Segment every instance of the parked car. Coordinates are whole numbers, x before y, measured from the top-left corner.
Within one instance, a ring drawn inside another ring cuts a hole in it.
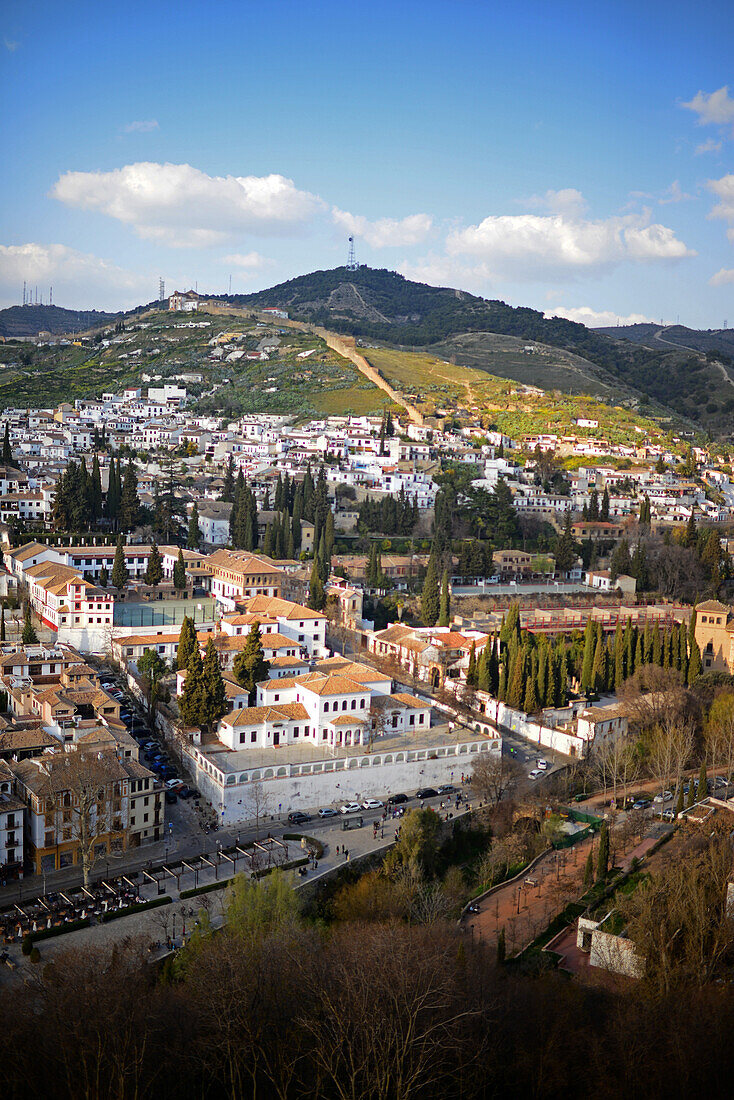
[[[389,797],[387,800],[387,806],[392,805],[401,804],[409,801],[409,796],[403,793],[399,793]]]
[[[728,787],[728,784],[726,778],[722,776],[717,776],[714,783],[715,788],[719,789]]]
[[[287,819],[290,824],[299,825],[311,821],[311,816],[301,811],[294,811],[289,813]]]
[[[183,782],[177,778],[172,778],[166,781],[166,786],[168,789],[176,791],[184,786]]]
[[[537,768],[544,771],[548,769],[550,765],[548,761],[544,759],[537,760]]]
[[[438,795],[438,791],[430,787],[419,789],[416,793],[416,798],[423,800],[430,798],[437,797]]]
[[[192,789],[184,785],[178,792],[178,796],[182,799],[188,799],[192,797],[193,793]]]
[[[365,809],[378,809],[383,807],[383,803],[380,799],[374,798],[368,798],[363,801],[362,806]]]
[[[351,802],[344,803],[340,807],[340,813],[344,815],[354,813],[358,813],[361,808],[359,802]]]
[[[675,819],[676,815],[674,809],[668,808],[663,811],[662,817],[666,822],[671,822]]]
[[[652,801],[656,804],[660,805],[673,799],[673,794],[670,790],[666,790],[661,794],[657,794]]]
[[[170,790],[166,790],[165,795],[165,800],[166,804],[173,804],[177,803],[178,799],[177,792]]]
[[[437,789],[437,793],[441,795],[457,793],[457,789],[454,785],[450,784],[440,785]]]
[[[639,810],[643,810],[647,809],[650,805],[650,798],[641,798],[636,800],[633,804],[633,809]]]
[[[531,780],[535,780],[539,778],[543,774],[541,770],[535,768],[528,773],[528,778]]]
[[[338,816],[337,811],[330,807],[326,807],[319,809],[318,814],[319,818],[329,818]]]

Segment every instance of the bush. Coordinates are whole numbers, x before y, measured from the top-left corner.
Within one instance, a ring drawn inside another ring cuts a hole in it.
[[[29,933],[24,937],[22,949],[24,954],[29,954],[34,943],[40,941],[58,936],[87,927],[91,924],[90,918],[85,918],[40,930],[34,933]],[[26,940],[29,945],[27,952],[25,948]]]
[[[110,911],[102,915],[102,922],[106,923],[118,918],[134,914],[139,912],[156,908],[164,905],[171,904],[172,899],[169,895],[165,895],[153,899],[147,902],[137,903],[122,909]]]
[[[22,954],[26,957],[30,955],[33,948],[33,944],[30,933],[23,937],[21,948]]]
[[[39,964],[41,958],[39,949],[35,946],[33,946],[30,952],[30,959],[31,963],[35,964]]]

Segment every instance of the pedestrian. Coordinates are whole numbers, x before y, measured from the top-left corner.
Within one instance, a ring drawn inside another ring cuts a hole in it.
[[[336,854],[338,855],[340,851],[340,847],[338,843],[336,846]]]
[[[348,862],[349,860],[349,852],[347,849],[346,858]]]

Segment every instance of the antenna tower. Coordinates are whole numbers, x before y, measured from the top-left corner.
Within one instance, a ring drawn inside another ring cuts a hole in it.
[[[159,277],[159,300],[163,301],[165,297],[165,282],[163,277]]]
[[[348,259],[346,267],[348,271],[357,271],[359,266],[356,260],[354,239],[351,235],[348,239],[349,243]]]
[[[52,306],[53,304],[53,288],[51,285],[49,292],[49,305]]]
[[[23,288],[23,305],[25,306],[27,303],[27,291],[26,282],[24,279]]]

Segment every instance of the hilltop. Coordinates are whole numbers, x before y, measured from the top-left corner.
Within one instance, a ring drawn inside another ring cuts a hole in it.
[[[734,355],[734,330],[727,329],[709,330],[696,330],[680,325],[670,325],[666,326],[648,323],[593,329],[594,332],[614,338],[627,340],[657,350],[663,347],[674,346],[714,356],[722,356],[725,362]]]
[[[619,329],[598,331],[562,318],[547,318],[539,311],[482,298],[453,288],[435,287],[409,280],[393,271],[361,267],[354,271],[343,267],[310,273],[253,294],[228,297],[224,300],[246,308],[281,307],[293,318],[318,324],[355,337],[363,344],[374,343],[436,355],[456,363],[545,389],[574,395],[591,394],[613,404],[680,417],[715,434],[729,435],[734,404],[734,383],[722,365],[708,362],[691,344],[673,342],[633,340],[621,337]]]
[[[78,333],[112,321],[121,315],[91,310],[73,310],[47,305],[11,306],[0,311],[0,334],[6,338],[34,336],[42,332],[48,332],[54,335]]]

